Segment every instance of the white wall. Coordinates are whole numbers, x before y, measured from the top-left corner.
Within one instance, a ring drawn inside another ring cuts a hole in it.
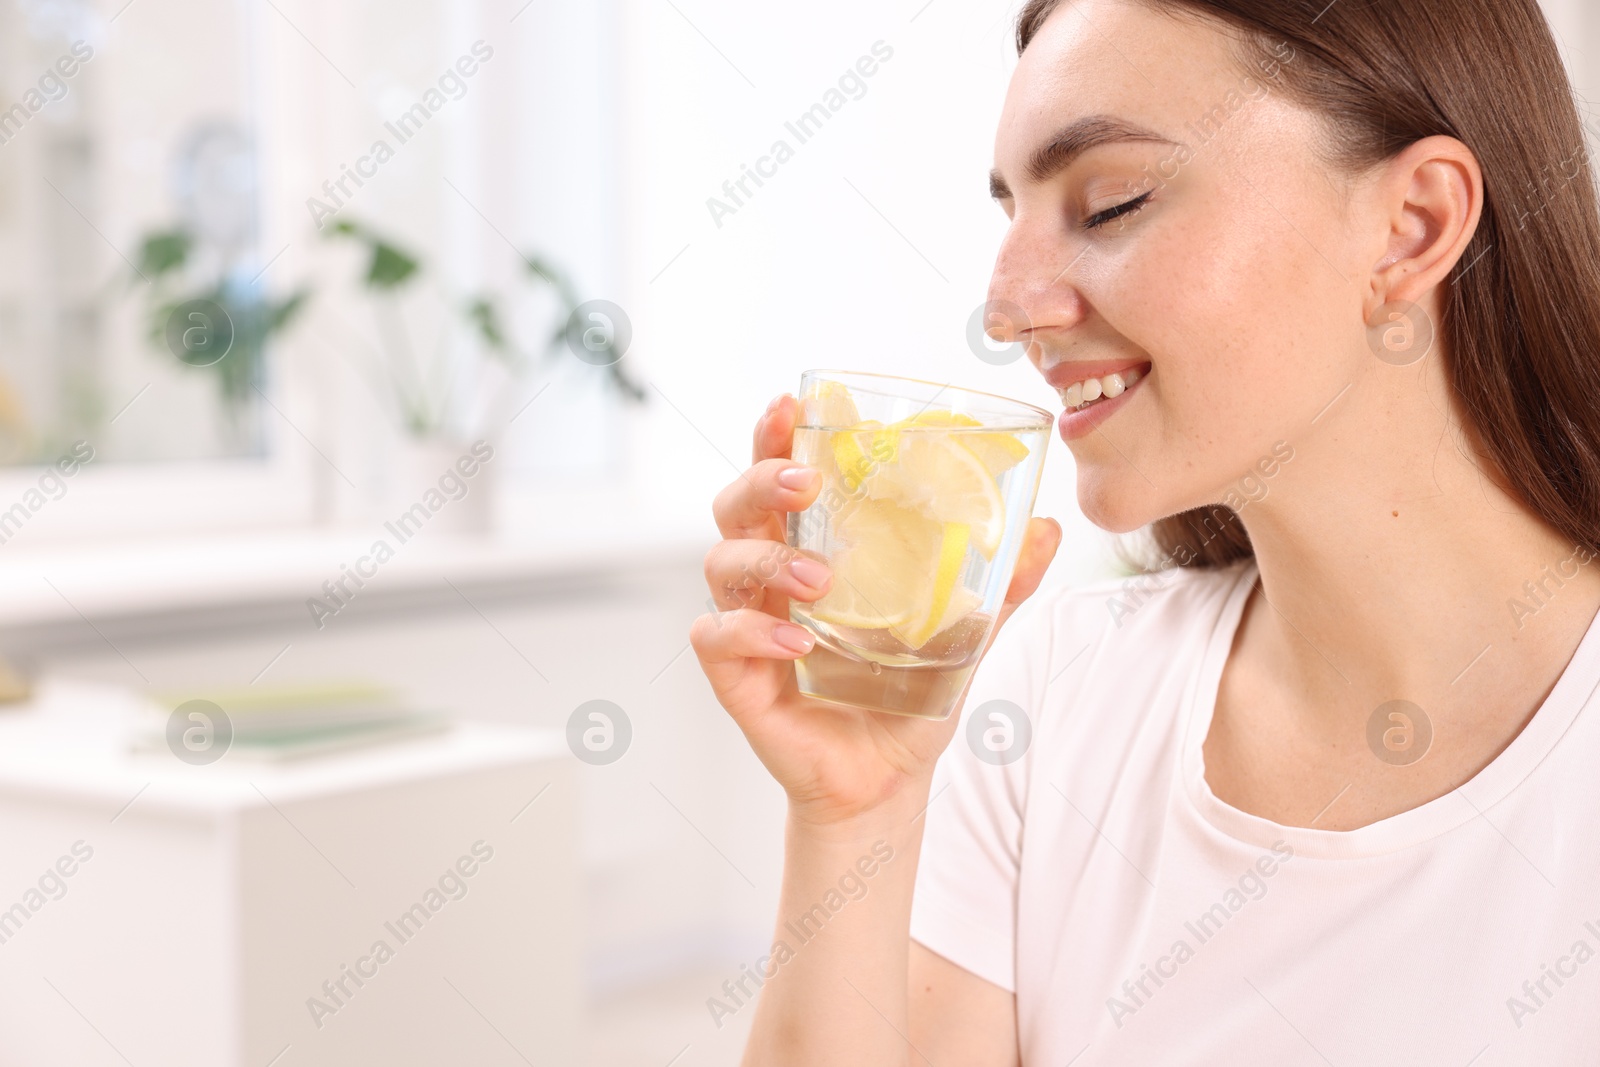
[[[871,5],[829,0],[796,9],[713,0],[624,0],[626,277],[641,326],[640,362],[681,413],[659,402],[637,427],[639,479],[699,508],[748,460],[750,426],[773,394],[794,388],[807,367],[850,367],[949,381],[1051,406],[1058,401],[1025,360],[998,369],[974,358],[962,340],[967,318],[982,301],[1006,219],[986,194],[995,127],[1015,57],[1011,31],[1019,1],[912,0]],[[845,69],[881,39],[895,50],[860,100],[852,100],[734,215],[715,225],[705,203],[780,138],[795,142],[782,125],[815,103]],[[1052,441],[1037,513],[1060,518],[1068,534],[1048,583],[1077,583],[1104,573],[1110,540],[1077,512],[1071,455],[1058,439]],[[1544,0],[1582,99],[1600,101],[1600,19],[1591,0]]]
[[[995,128],[1014,55],[1010,32],[1015,4],[942,0],[869,5],[833,0],[796,7],[739,4],[728,0],[625,0],[622,62],[626,85],[624,181],[626,276],[640,326],[640,364],[671,405],[658,401],[635,431],[646,445],[636,453],[642,482],[671,487],[687,507],[702,508],[748,459],[751,427],[772,396],[795,389],[804,368],[836,367],[910,375],[1014,396],[1047,407],[1059,402],[1025,359],[1001,368],[977,360],[963,339],[968,318],[982,302],[1006,218],[986,192]],[[1100,572],[1103,538],[1077,514],[1069,452],[1052,441],[1038,512],[1060,518],[1070,533],[1052,578],[1079,579]],[[783,127],[814,104],[880,39],[894,54],[825,127],[804,145]],[[796,152],[735,214],[716,225],[705,203],[782,137]]]
[[[1600,104],[1600,16],[1591,0],[1540,0],[1560,46],[1581,105],[1587,107],[1586,119],[1594,115],[1596,104]]]

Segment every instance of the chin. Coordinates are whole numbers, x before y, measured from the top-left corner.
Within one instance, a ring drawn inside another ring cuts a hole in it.
[[[1078,502],[1083,513],[1095,526],[1115,534],[1133,533],[1171,512],[1160,508],[1146,496],[1149,488],[1137,474],[1130,472],[1107,477],[1096,477],[1080,471],[1078,487]]]

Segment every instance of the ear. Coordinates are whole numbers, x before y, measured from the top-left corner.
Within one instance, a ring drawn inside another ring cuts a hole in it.
[[[1369,318],[1384,304],[1423,302],[1423,298],[1448,278],[1476,231],[1482,213],[1484,194],[1482,171],[1468,146],[1453,137],[1433,136],[1414,143],[1384,165],[1378,188],[1379,204],[1389,220],[1386,252],[1373,268],[1366,310]]]

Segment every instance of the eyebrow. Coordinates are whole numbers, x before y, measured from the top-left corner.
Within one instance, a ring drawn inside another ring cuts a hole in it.
[[[1029,182],[1035,184],[1044,183],[1057,175],[1085,152],[1105,144],[1128,141],[1172,145],[1177,143],[1150,130],[1110,116],[1096,115],[1082,118],[1065,127],[1034,151],[1025,168],[1025,174]],[[990,196],[997,200],[1011,198],[1012,192],[999,170],[995,169],[990,172]]]

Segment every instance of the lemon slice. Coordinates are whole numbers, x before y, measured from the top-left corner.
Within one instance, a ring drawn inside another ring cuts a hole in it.
[[[815,620],[828,624],[863,629],[888,629],[899,634],[927,617],[924,602],[939,564],[944,535],[941,525],[920,514],[885,501],[867,499],[839,516],[835,532],[841,544],[829,560],[835,581],[828,593],[813,604],[809,612]]]
[[[866,420],[856,424],[849,429],[833,432],[831,439],[832,456],[845,492],[853,496],[880,466],[895,461],[898,447],[898,430],[884,427],[876,420]]]
[[[939,432],[937,427],[903,427],[879,432],[894,435],[892,459],[861,468],[868,472],[862,482],[867,497],[889,501],[943,523],[962,523],[970,527],[970,541],[985,559],[993,559],[1005,532],[1005,505],[994,477],[975,453],[958,439],[960,435]]]
[[[942,628],[964,565],[970,540],[970,527],[964,523],[945,523],[942,529],[938,559],[932,582],[927,585],[929,593],[927,600],[918,604],[914,621],[894,628],[895,633],[911,650],[920,649]]]
[[[982,607],[982,596],[962,585],[957,585],[953,591],[943,616],[938,622],[933,631],[933,636],[940,634],[975,611]]]
[[[858,409],[848,389],[840,383],[823,380],[816,389],[802,397],[802,412],[795,432],[791,455],[795,461],[815,467],[821,471],[825,490],[837,491],[842,488],[845,479],[839,463],[835,443],[835,431],[844,427],[855,427],[860,421]]]
[[[881,500],[866,499],[841,515],[835,532],[842,543],[830,560],[835,582],[828,594],[813,604],[809,611],[814,620],[831,625],[868,630],[885,630],[911,650],[917,649],[975,609],[981,599],[959,583],[970,543],[970,527],[961,523],[938,523],[915,511]]]
[[[993,560],[1005,531],[1005,510],[997,479],[1028,456],[1028,447],[1006,432],[940,432],[981,428],[978,419],[948,411],[925,412],[889,425],[859,418],[859,409],[845,386],[824,382],[805,402],[806,461],[821,466],[830,482],[843,489],[849,500],[832,519],[834,547],[829,561],[835,581],[828,594],[806,609],[815,621],[833,626],[884,631],[913,652],[981,607],[981,597],[960,583],[971,549]]]
[[[810,427],[831,430],[856,426],[861,421],[857,406],[848,388],[841,383],[824,380],[819,385],[815,393],[803,399],[803,424]]]
[[[997,479],[1030,455],[1028,446],[1012,434],[1001,432],[965,433],[959,435],[961,442],[977,455],[991,475]],[[923,412],[894,424],[892,428],[900,428],[913,425],[920,426],[977,428],[983,424],[974,417],[945,410]]]

